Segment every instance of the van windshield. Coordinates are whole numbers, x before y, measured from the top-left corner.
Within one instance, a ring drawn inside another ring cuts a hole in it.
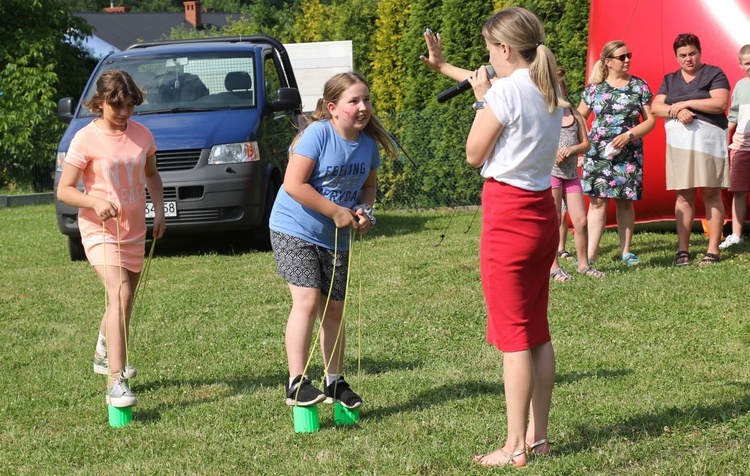
[[[90,100],[95,91],[97,79],[107,70],[118,69],[127,71],[143,91],[145,98],[144,103],[136,107],[135,114],[150,114],[244,108],[256,108],[255,62],[253,56],[243,56],[236,53],[210,53],[196,53],[166,56],[162,55],[135,56],[111,59],[102,64],[84,97],[86,101]],[[93,117],[94,113],[82,107],[77,117]]]

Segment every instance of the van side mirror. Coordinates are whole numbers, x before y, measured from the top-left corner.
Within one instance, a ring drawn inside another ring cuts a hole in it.
[[[57,106],[57,117],[61,122],[68,123],[72,121],[74,109],[75,109],[74,101],[72,97],[65,97],[67,98],[60,99]]]
[[[283,87],[278,90],[277,94],[278,100],[269,103],[267,109],[269,113],[291,110],[301,110],[301,96],[297,88]]]

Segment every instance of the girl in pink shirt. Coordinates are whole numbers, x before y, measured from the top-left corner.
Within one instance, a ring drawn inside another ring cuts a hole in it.
[[[139,280],[143,262],[146,232],[145,215],[146,189],[147,187],[155,208],[153,238],[162,238],[165,228],[162,181],[156,167],[154,139],[149,130],[140,124],[130,120],[136,106],[144,102],[143,94],[127,72],[119,70],[112,70],[104,73],[97,81],[97,90],[92,99],[84,104],[92,111],[102,115],[75,134],[67,154],[57,192],[60,201],[80,209],[78,223],[87,258],[106,287],[107,307],[102,319],[94,360],[94,372],[109,375],[106,397],[107,403],[117,407],[136,406],[136,399],[125,380],[135,375],[135,369],[126,366],[125,348],[134,291]],[[78,190],[76,186],[82,177],[85,193]]]

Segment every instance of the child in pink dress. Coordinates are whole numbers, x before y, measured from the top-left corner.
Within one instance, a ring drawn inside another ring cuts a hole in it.
[[[143,102],[144,96],[127,72],[112,69],[104,73],[97,82],[97,91],[85,107],[102,115],[76,133],[68,150],[57,192],[58,199],[62,202],[80,209],[78,222],[86,257],[106,287],[107,307],[102,319],[94,360],[94,372],[109,375],[106,397],[107,403],[117,407],[135,406],[137,401],[125,380],[135,375],[135,369],[126,366],[126,344],[134,290],[139,280],[143,262],[146,231],[145,216],[146,188],[148,188],[155,210],[153,238],[162,238],[165,228],[162,181],[156,167],[156,146],[150,131],[139,123],[130,120],[136,106]],[[82,177],[85,193],[78,190],[76,186]]]

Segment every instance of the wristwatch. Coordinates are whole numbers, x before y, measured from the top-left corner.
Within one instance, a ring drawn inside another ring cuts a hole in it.
[[[629,131],[628,133],[629,141],[631,141],[631,143],[634,139],[635,141],[635,137],[633,133]]]
[[[476,110],[484,109],[485,105],[486,104],[482,101],[477,101],[473,103],[472,107],[475,111]]]

